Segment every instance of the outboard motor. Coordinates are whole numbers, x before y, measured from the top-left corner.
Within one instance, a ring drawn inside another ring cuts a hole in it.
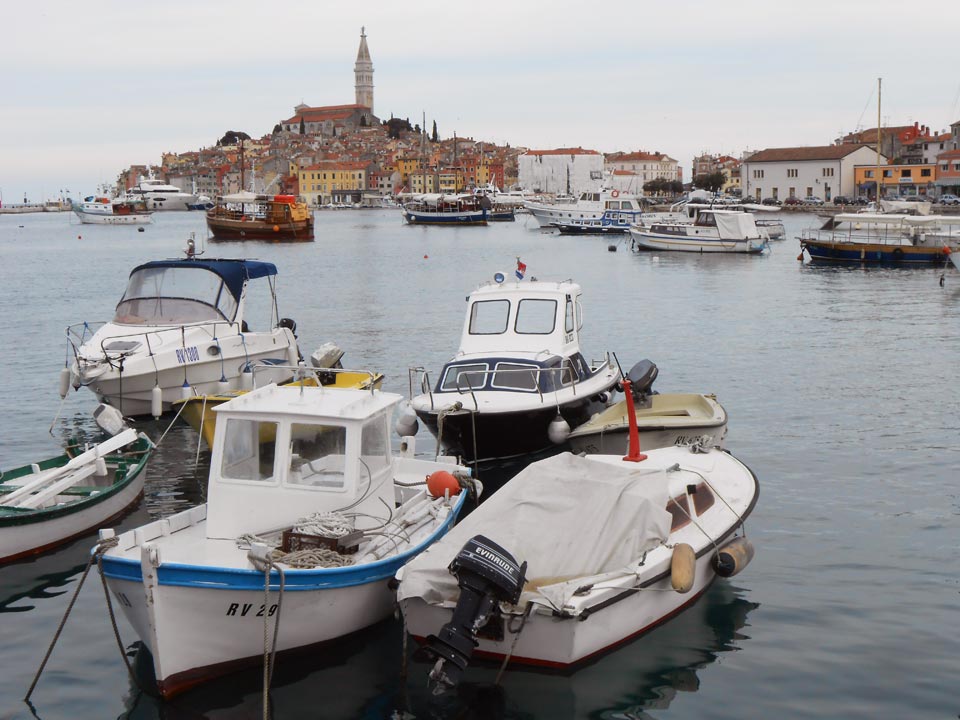
[[[499,602],[517,603],[524,585],[527,562],[519,565],[511,554],[482,535],[477,535],[468,541],[447,568],[458,580],[460,596],[451,620],[443,626],[439,634],[428,636],[424,652],[436,662],[430,674],[430,684],[433,694],[437,695],[457,685],[477,644],[477,633],[487,622]]]
[[[658,368],[652,361],[645,359],[635,364],[626,375],[630,381],[635,403],[639,407],[645,407],[649,405],[648,395],[653,394],[651,390],[652,385],[658,375]]]
[[[297,337],[296,330],[297,326],[295,321],[290,318],[281,318],[278,323],[276,327],[290,329],[295,338]]]

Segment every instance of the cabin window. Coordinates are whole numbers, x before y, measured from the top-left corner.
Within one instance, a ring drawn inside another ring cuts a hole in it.
[[[469,333],[480,335],[504,333],[507,329],[510,310],[510,302],[506,300],[475,301],[471,309]]]
[[[142,268],[131,275],[123,298],[117,307],[114,321],[123,324],[176,324],[210,320],[233,320],[236,304],[232,297],[224,286],[220,276],[203,268],[175,267]]]
[[[698,483],[695,487],[692,497],[697,515],[700,516],[715,504],[715,497],[711,489],[704,483]]]
[[[687,525],[691,521],[690,516],[688,497],[684,494],[671,499],[667,504],[666,509],[671,515],[672,519],[671,528],[671,532],[675,531]]]
[[[515,327],[516,334],[551,334],[556,326],[557,301],[553,300],[527,298],[519,301]]]
[[[386,416],[382,415],[367,422],[363,425],[361,436],[361,459],[371,475],[376,473],[389,464],[389,431],[386,421]]]
[[[583,315],[582,304],[578,295],[576,302],[576,322],[578,331],[582,329],[583,319]]]
[[[538,388],[539,370],[538,366],[510,363],[497,363],[491,386],[495,388],[516,390],[533,391]]]
[[[574,315],[574,306],[572,301],[569,297],[566,301],[565,310],[565,333],[572,333],[574,330],[574,324],[575,320]]]
[[[450,366],[446,372],[441,387],[441,391],[450,391],[476,389],[482,388],[486,381],[486,373],[488,366],[484,363],[479,364]]]
[[[221,478],[228,480],[263,482],[273,483],[275,477],[274,466],[277,423],[246,419],[230,418],[227,422],[224,438],[221,468]]]
[[[342,490],[345,486],[346,427],[332,425],[293,423],[291,427],[290,446],[290,462],[287,484],[297,486],[321,489]]]

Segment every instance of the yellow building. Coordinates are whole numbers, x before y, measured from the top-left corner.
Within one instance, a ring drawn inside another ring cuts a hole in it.
[[[368,164],[363,162],[324,162],[298,169],[298,175],[300,195],[311,205],[325,205],[331,203],[358,203],[367,186]]]
[[[445,193],[459,193],[465,186],[463,168],[455,167],[457,168],[445,168],[438,173],[438,192]]]
[[[419,158],[405,157],[396,159],[396,170],[400,173],[402,184],[407,185],[412,174],[420,172],[422,168],[421,163]]]
[[[936,178],[936,164],[915,164],[887,165],[880,165],[880,198],[895,196],[934,194],[933,189]],[[857,165],[854,169],[855,184],[857,195],[874,197],[877,166]]]
[[[441,192],[438,173],[428,171],[426,172],[416,172],[410,175],[406,184],[410,192],[415,193],[436,193]]]

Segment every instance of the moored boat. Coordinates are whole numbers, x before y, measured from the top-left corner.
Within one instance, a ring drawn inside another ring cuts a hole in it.
[[[691,606],[717,577],[730,577],[744,568],[754,553],[742,529],[758,498],[758,483],[752,472],[736,458],[716,448],[668,447],[640,454],[632,431],[629,455],[560,455],[531,464],[462,521],[453,531],[399,573],[398,601],[407,630],[436,662],[430,676],[436,692],[458,684],[473,654],[521,664],[559,668],[572,667],[644,633]]]
[[[623,210],[607,210],[598,218],[572,218],[565,221],[557,221],[550,223],[550,227],[556,228],[562,234],[623,234],[629,232],[631,226],[637,223],[643,215],[641,211]]]
[[[768,248],[768,234],[759,229],[752,214],[740,211],[700,209],[692,223],[685,221],[663,221],[631,227],[630,232],[632,243],[635,248],[646,250],[674,251],[704,253],[736,253],[759,254]]]
[[[197,195],[193,193],[187,193],[176,186],[151,176],[141,177],[136,185],[126,191],[125,197],[129,199],[143,202],[146,207],[153,211],[181,211],[190,209],[190,205],[197,202]]]
[[[82,223],[87,224],[128,225],[140,225],[150,223],[152,219],[152,213],[142,200],[127,198],[111,198],[103,195],[85,197],[82,202],[72,204],[71,207]]]
[[[389,418],[401,396],[378,391],[268,385],[220,405],[205,504],[125,533],[101,532],[102,571],[113,596],[150,652],[160,693],[166,697],[244,665],[264,662],[264,654],[302,648],[346,636],[391,615],[396,598],[389,584],[398,569],[449,530],[465,502],[469,470],[448,462],[415,459],[413,438],[408,438],[399,457],[391,450]]]
[[[552,204],[538,201],[527,201],[524,206],[536,219],[541,228],[555,227],[554,223],[567,224],[576,221],[580,223],[591,220],[599,220],[609,211],[640,213],[643,209],[638,196],[619,192],[619,190],[604,188],[597,191],[582,192],[573,202],[557,202]]]
[[[214,240],[266,240],[279,242],[292,241],[312,241],[314,237],[314,220],[312,212],[306,203],[292,195],[277,195],[257,194],[245,191],[218,197],[214,207],[207,212],[207,225]]]
[[[424,194],[412,198],[402,205],[402,214],[407,223],[425,225],[486,225],[488,220],[488,211],[492,204],[486,198],[470,194]]]
[[[807,253],[812,263],[883,265],[906,267],[923,266],[941,266],[947,262],[951,251],[960,249],[960,238],[954,230],[960,225],[960,218],[948,216],[922,216],[876,213],[841,213],[827,219],[820,229],[803,231],[799,239],[801,248],[800,259]]]
[[[71,444],[65,454],[22,467],[3,471],[0,475],[0,564],[39,554],[90,532],[117,518],[140,499],[146,475],[145,470],[153,445],[147,436],[126,428],[114,437],[86,449]]]
[[[170,409],[172,402],[187,395],[219,393],[251,386],[248,382],[252,365],[259,362],[290,367],[300,361],[293,320],[278,317],[275,287],[277,268],[271,263],[240,259],[203,259],[191,257],[144,263],[131,271],[126,290],[111,321],[99,323],[84,322],[67,327],[67,339],[75,362],[61,373],[60,395],[66,395],[69,385],[89,387],[100,400],[116,407],[125,415],[157,415]],[[271,327],[257,327],[247,311],[248,297],[258,295],[271,304]],[[263,382],[289,380],[293,374],[288,370],[266,371]]]

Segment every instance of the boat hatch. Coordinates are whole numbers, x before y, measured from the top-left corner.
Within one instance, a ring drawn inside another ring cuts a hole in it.
[[[104,344],[104,350],[113,353],[129,353],[134,351],[140,347],[141,343],[137,341],[120,340]]]

